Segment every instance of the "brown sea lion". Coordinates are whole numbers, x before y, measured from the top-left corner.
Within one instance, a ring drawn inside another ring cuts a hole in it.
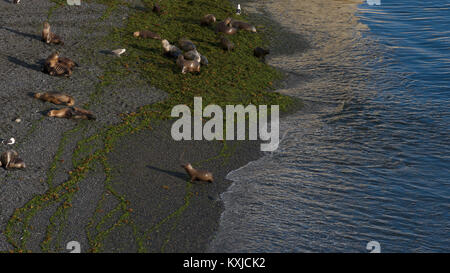
[[[160,15],[162,14],[162,12],[161,8],[158,3],[154,3],[152,11],[157,14]]]
[[[64,43],[61,38],[57,35],[51,32],[50,24],[46,21],[44,24],[42,34],[42,39],[45,43],[50,44],[59,44],[63,45]]]
[[[179,55],[176,63],[181,69],[182,67],[182,74],[186,74],[188,72],[200,72],[200,63],[194,60],[185,60],[183,55]]]
[[[182,55],[182,51],[177,47],[173,45],[172,45],[165,39],[161,41],[163,42],[162,43],[164,54],[171,57],[178,58],[179,55]]]
[[[2,166],[6,169],[15,168],[25,168],[26,166],[24,162],[19,156],[17,152],[13,150],[9,150],[1,154],[0,159],[0,166]]]
[[[231,26],[240,30],[244,30],[256,33],[257,32],[255,26],[252,25],[246,22],[234,20],[232,20],[230,24]]]
[[[79,65],[77,63],[70,59],[65,57],[59,57],[58,55],[58,62],[63,64],[67,66],[68,67],[70,68],[68,69],[73,69],[74,67],[78,67]]]
[[[133,33],[133,35],[134,37],[149,38],[160,40],[161,40],[161,36],[158,34],[148,30],[140,30],[142,31],[137,31]]]
[[[185,170],[190,177],[192,182],[196,180],[198,180],[212,183],[214,179],[212,173],[207,171],[199,170],[194,169],[190,163],[189,163],[185,165],[181,165]]]
[[[207,66],[209,63],[207,57],[203,55],[200,55],[201,59],[200,61],[201,65],[203,65]]]
[[[233,43],[226,38],[225,37],[221,37],[220,40],[220,45],[222,49],[229,51],[233,50],[235,46],[234,45]]]
[[[49,75],[56,76],[71,76],[72,74],[72,69],[67,66],[66,64],[62,63],[59,62],[57,53],[54,53],[48,57],[44,66],[44,71],[46,71]]]
[[[192,50],[191,50],[184,53],[183,55],[186,60],[194,60],[200,63],[201,61],[201,56],[196,49]]]
[[[183,39],[180,39],[178,43],[179,43],[180,48],[184,51],[188,51],[195,50],[196,48],[195,44],[192,41],[185,38],[181,38]]]
[[[34,98],[39,99],[43,101],[47,101],[58,105],[64,104],[68,106],[72,106],[76,103],[75,102],[74,98],[68,95],[56,92],[47,92],[43,93],[36,93],[34,94]]]
[[[61,58],[65,61],[60,61],[59,53],[57,52],[53,52],[46,60],[44,66],[44,71],[53,76],[71,76],[72,74],[72,68],[77,64],[72,61],[71,60],[66,58]]]
[[[225,34],[232,35],[236,33],[237,33],[238,29],[234,27],[231,26],[231,22],[232,20],[231,18],[227,18],[223,21],[219,22],[216,26],[216,33],[220,32]]]
[[[56,110],[50,110],[47,114],[47,116],[52,117],[64,118],[71,119],[95,120],[96,118],[92,112],[84,109],[82,109],[75,107],[66,107],[68,108],[64,108]]]
[[[203,26],[210,26],[214,23],[216,22],[216,17],[212,14],[209,14],[205,15],[202,19],[200,24]]]
[[[264,49],[260,47],[256,47],[254,50],[254,56],[258,58],[262,58],[264,59],[266,55],[267,55],[271,52],[268,50]]]

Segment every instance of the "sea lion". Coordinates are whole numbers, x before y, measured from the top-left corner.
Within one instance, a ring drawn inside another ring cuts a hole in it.
[[[255,57],[264,59],[266,55],[270,53],[270,51],[262,48],[260,47],[256,47],[254,50],[254,55]]]
[[[6,169],[14,168],[18,168],[21,169],[26,167],[25,163],[24,162],[19,156],[17,152],[13,150],[9,150],[1,154],[0,159],[0,166],[2,166]]]
[[[221,37],[220,41],[220,45],[222,49],[229,51],[233,50],[234,48],[235,47],[233,43],[226,38],[225,37]]]
[[[51,32],[50,24],[46,21],[45,20],[43,27],[42,35],[42,39],[45,43],[50,44],[59,44],[63,45],[64,43],[60,37],[54,33]]]
[[[55,52],[50,55],[46,60],[44,66],[44,72],[45,72],[52,76],[71,76],[72,74],[72,69],[65,64],[60,62],[59,63],[59,58],[58,53]]]
[[[58,105],[64,104],[68,106],[72,106],[76,103],[75,102],[74,98],[68,95],[56,92],[47,92],[43,93],[36,93],[34,94],[34,98],[39,99],[43,101],[47,101]]]
[[[188,51],[195,50],[196,48],[195,44],[191,41],[185,38],[181,38],[183,39],[180,39],[178,43],[179,43],[180,48],[184,51]]]
[[[62,75],[67,76],[71,76],[72,74],[72,68],[77,65],[76,63],[71,60],[67,58],[60,58],[58,52],[53,52],[46,60],[44,66],[44,71],[53,76],[60,76]]]
[[[200,24],[203,26],[210,26],[214,23],[216,22],[216,17],[212,14],[209,14],[205,15],[202,19]]]
[[[158,34],[148,30],[140,30],[142,31],[137,31],[133,33],[133,35],[134,37],[149,38],[160,40],[161,40],[161,36]]]
[[[84,109],[82,109],[75,107],[66,107],[68,108],[64,108],[56,110],[50,110],[47,114],[47,116],[52,117],[64,118],[71,119],[95,120],[96,118],[92,112]]]
[[[73,69],[74,67],[78,67],[79,65],[77,63],[70,59],[65,57],[59,57],[58,55],[58,62],[63,64],[67,66],[69,69]]]
[[[255,26],[252,25],[246,22],[234,20],[232,20],[230,24],[231,26],[236,28],[240,30],[244,30],[256,33],[257,32]]]
[[[212,173],[207,171],[200,170],[194,169],[190,163],[189,163],[185,165],[181,165],[185,170],[190,177],[191,178],[191,182],[193,182],[196,180],[198,180],[212,183],[214,179]]]
[[[162,44],[164,52],[164,54],[171,57],[178,58],[178,56],[182,54],[182,52],[179,48],[175,46],[170,44],[165,38],[163,41],[162,39]]]
[[[195,48],[194,50],[188,51],[183,54],[184,58],[187,60],[194,60],[200,63],[201,61],[201,56]]]
[[[162,11],[160,6],[158,5],[160,4],[154,3],[154,5],[152,11],[157,14],[160,15],[161,15]]]
[[[223,33],[230,35],[237,33],[238,29],[230,25],[232,20],[229,16],[228,18],[227,18],[223,21],[219,22],[216,26],[216,33],[220,32]]]
[[[182,67],[182,74],[186,74],[188,72],[200,72],[200,63],[194,60],[185,60],[183,55],[179,55],[176,63],[181,69]]]
[[[204,65],[207,66],[209,63],[207,57],[203,55],[200,55],[201,59],[200,63],[202,64],[200,65]]]

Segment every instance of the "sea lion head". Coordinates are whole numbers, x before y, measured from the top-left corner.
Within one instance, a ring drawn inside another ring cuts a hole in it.
[[[163,39],[161,42],[163,47],[168,50],[168,48],[170,44],[168,41],[169,40]]]
[[[225,19],[224,22],[227,26],[228,25],[231,23],[232,19],[232,18],[229,17]]]
[[[50,117],[57,117],[61,114],[61,110],[57,110],[53,109],[55,110],[50,110],[47,112],[47,116]]]
[[[50,23],[49,25],[48,21],[45,21],[43,25],[44,29],[49,29],[50,27]]]
[[[57,63],[58,62],[59,54],[58,52],[53,52],[47,59],[48,64],[49,62],[50,67],[54,67]]]
[[[186,169],[193,169],[192,165],[189,163],[185,164],[181,164],[181,168],[182,167]]]
[[[214,23],[216,22],[216,18],[213,14],[209,14],[208,16],[207,14],[207,18],[211,21],[209,22]]]
[[[54,59],[58,59],[59,57],[59,52],[57,51],[53,52],[48,58],[49,60]]]

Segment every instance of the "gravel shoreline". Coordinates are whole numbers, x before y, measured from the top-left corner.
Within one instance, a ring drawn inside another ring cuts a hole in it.
[[[82,7],[64,6],[53,10],[49,19],[54,31],[64,37],[65,47],[49,46],[41,42],[39,36],[42,24],[54,3],[43,1],[13,5],[4,1],[0,5],[1,22],[0,35],[3,39],[1,44],[0,71],[2,78],[0,100],[4,106],[0,116],[0,138],[15,137],[17,142],[12,148],[1,144],[1,151],[11,148],[16,149],[28,165],[26,171],[0,171],[0,251],[12,251],[16,249],[4,232],[14,211],[24,206],[32,198],[43,194],[67,181],[74,162],[81,156],[72,154],[79,141],[108,126],[120,121],[118,114],[135,111],[141,106],[164,100],[167,96],[164,92],[151,87],[132,74],[118,85],[106,86],[100,93],[96,90],[105,65],[112,56],[104,54],[104,50],[116,49],[121,45],[99,46],[112,27],[119,27],[127,16],[126,8],[115,11],[104,20],[99,20],[106,10],[105,6],[83,2]],[[68,241],[80,241],[81,251],[124,252],[205,252],[218,228],[220,216],[224,208],[219,195],[229,187],[231,182],[225,179],[226,174],[262,156],[258,141],[229,141],[225,147],[222,142],[195,141],[175,142],[170,136],[171,121],[162,121],[158,124],[152,124],[152,129],[120,137],[103,165],[99,163],[90,168],[78,183],[78,191],[69,199],[62,199],[28,215],[27,223],[15,229],[9,239],[33,252],[68,252],[65,248]],[[29,92],[62,91],[74,96],[79,106],[86,106],[97,114],[96,122],[44,118],[43,112],[55,106],[29,98]],[[70,79],[50,77],[40,71],[42,61],[55,49],[79,62],[81,66]],[[179,164],[191,161],[195,166],[212,171],[216,178],[215,183],[186,183],[187,177]],[[274,54],[282,53],[283,48],[276,38],[289,35],[276,31],[280,36],[276,35],[269,39]],[[250,18],[259,24],[267,24],[269,18],[251,14]],[[289,48],[298,46],[299,36],[292,36]],[[58,213],[68,200],[71,207],[65,213]],[[15,118],[22,118],[22,123],[14,123]],[[122,202],[128,205],[125,209]]]

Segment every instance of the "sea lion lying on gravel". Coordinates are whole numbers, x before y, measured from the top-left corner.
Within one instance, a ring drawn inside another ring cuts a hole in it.
[[[200,63],[194,60],[185,60],[183,55],[179,55],[176,63],[181,69],[182,67],[182,74],[186,74],[188,72],[200,72]]]
[[[67,107],[69,108],[64,108],[56,110],[50,110],[47,114],[47,116],[52,117],[64,118],[71,119],[95,120],[96,118],[92,112],[84,109],[82,109],[75,107]]]
[[[212,183],[214,179],[212,173],[207,171],[199,170],[194,169],[190,163],[189,163],[185,165],[181,165],[185,170],[190,177],[191,178],[191,182],[198,180]]]
[[[244,30],[256,33],[257,32],[255,26],[252,25],[246,22],[234,20],[233,19],[229,25],[240,30]]]
[[[196,48],[195,44],[191,41],[185,38],[181,38],[183,39],[180,39],[178,43],[179,43],[180,48],[184,51],[188,51],[195,50]]]
[[[207,66],[209,63],[209,62],[206,56],[202,55],[200,55],[201,59],[200,61],[201,65],[203,65]]]
[[[212,14],[209,14],[205,15],[202,19],[200,24],[203,26],[210,26],[214,23],[216,22],[216,17]]]
[[[194,50],[188,51],[183,54],[184,58],[187,60],[194,60],[200,63],[201,61],[201,56],[195,48]]]
[[[260,47],[256,47],[254,50],[254,55],[255,57],[264,59],[266,55],[267,55],[271,52],[268,50],[264,49]]]
[[[149,38],[160,40],[161,40],[161,36],[158,34],[148,30],[140,30],[142,31],[137,31],[133,33],[133,35],[134,37]]]
[[[25,163],[24,162],[19,156],[17,152],[13,150],[9,150],[1,154],[0,159],[0,166],[2,166],[6,169],[14,168],[18,168],[21,169],[26,167]]]
[[[164,54],[170,57],[178,58],[179,55],[182,55],[182,51],[177,47],[173,45],[172,45],[165,39],[161,41],[163,42],[162,43]]]
[[[235,47],[233,43],[226,38],[225,37],[221,37],[220,41],[220,45],[222,49],[229,51],[233,50],[234,48]]]
[[[42,34],[42,39],[45,43],[50,44],[59,44],[63,45],[64,43],[61,38],[57,35],[51,32],[50,25],[47,21],[44,23]]]
[[[234,27],[231,26],[231,22],[232,20],[231,18],[227,18],[223,21],[219,22],[216,26],[216,33],[218,33],[218,32],[230,35],[237,33],[238,29]]]
[[[44,66],[44,71],[53,76],[60,76],[62,75],[67,76],[71,76],[72,74],[72,70],[75,66],[79,66],[75,62],[68,58],[60,57],[58,52],[53,52],[46,60]]]
[[[43,101],[47,101],[58,105],[64,104],[68,106],[72,106],[76,103],[75,102],[74,98],[68,95],[56,92],[47,92],[43,93],[36,93],[34,94],[34,98],[39,99]]]
[[[162,14],[162,11],[160,6],[158,5],[160,4],[154,3],[154,5],[152,11],[157,14],[160,15]]]

